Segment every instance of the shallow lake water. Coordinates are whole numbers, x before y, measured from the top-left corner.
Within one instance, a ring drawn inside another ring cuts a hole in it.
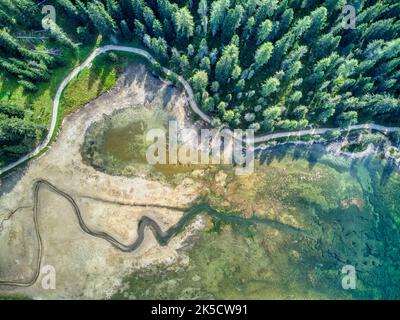
[[[305,299],[309,298],[332,299],[400,299],[400,176],[396,167],[390,162],[374,157],[352,160],[338,158],[326,153],[324,145],[294,145],[286,144],[268,148],[259,154],[254,174],[244,177],[236,176],[231,168],[223,168],[192,166],[147,167],[148,172],[161,173],[167,182],[172,182],[177,175],[199,180],[204,186],[204,193],[200,205],[206,203],[218,211],[218,215],[212,216],[206,211],[198,213],[206,218],[206,228],[188,240],[188,246],[182,250],[182,257],[189,257],[168,266],[156,266],[136,272],[126,279],[127,287],[117,294],[115,298],[232,298],[236,299],[257,298]],[[112,174],[133,175],[135,171],[125,169],[142,165],[141,170],[146,167],[143,156],[146,145],[143,139],[143,132],[155,125],[162,127],[168,117],[165,113],[150,113],[128,117],[122,113],[106,120],[92,132],[83,151],[92,152],[86,159],[99,169]],[[355,289],[346,289],[341,285],[345,275],[341,269],[354,266],[356,274]],[[203,171],[201,178],[191,176],[194,169]],[[272,221],[280,224],[268,223],[264,221]]]

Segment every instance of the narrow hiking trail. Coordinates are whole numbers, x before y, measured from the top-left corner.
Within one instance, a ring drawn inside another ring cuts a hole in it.
[[[78,75],[84,68],[89,67],[94,59],[98,56],[109,51],[114,51],[127,52],[139,55],[145,58],[153,64],[157,62],[155,58],[147,51],[139,48],[126,46],[110,45],[105,45],[94,50],[82,64],[72,70],[68,76],[62,81],[58,88],[53,102],[52,113],[52,118],[48,134],[42,143],[29,153],[12,163],[0,169],[0,175],[7,173],[19,165],[31,159],[41,153],[50,143],[52,138],[55,134],[57,129],[57,122],[59,114],[59,109],[62,93],[72,79]],[[279,138],[317,134],[323,134],[329,131],[338,131],[342,132],[350,130],[369,129],[379,131],[384,133],[395,132],[400,132],[400,127],[390,127],[379,125],[372,123],[354,125],[344,128],[319,128],[295,131],[273,133],[256,136],[253,143],[260,143]],[[200,117],[204,121],[209,124],[211,123],[211,117],[204,113],[199,107],[195,101],[193,91],[189,83],[181,76],[177,75],[169,69],[162,67],[163,72],[168,75],[174,75],[184,88],[187,96],[188,102],[192,111]]]

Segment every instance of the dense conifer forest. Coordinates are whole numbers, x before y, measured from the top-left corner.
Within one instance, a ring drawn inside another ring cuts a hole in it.
[[[111,43],[130,44],[146,48],[162,65],[170,68],[190,81],[198,103],[204,111],[212,116],[214,126],[226,125],[235,128],[253,128],[259,133],[293,130],[319,126],[341,126],[372,121],[380,123],[398,124],[400,117],[399,93],[400,89],[400,2],[396,0],[375,1],[361,0],[188,0],[56,0],[52,1],[32,0],[0,0],[0,65],[2,81],[15,83],[27,95],[34,94],[43,83],[48,83],[56,71],[60,68],[85,45],[94,43],[99,33],[104,44]],[[46,129],[29,115],[29,106],[8,100],[0,83],[0,131],[1,157],[11,158],[27,152]],[[47,19],[48,28],[44,30],[42,24],[44,4],[55,6],[56,20]],[[354,8],[355,22],[350,19],[346,4]],[[30,37],[37,38],[44,37],[45,41],[31,41]]]

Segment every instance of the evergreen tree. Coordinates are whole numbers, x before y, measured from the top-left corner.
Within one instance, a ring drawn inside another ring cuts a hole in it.
[[[342,127],[345,127],[356,124],[358,121],[358,115],[356,111],[347,111],[349,112],[344,112],[339,115],[337,119],[337,123]]]
[[[322,35],[319,39],[316,44],[316,48],[320,49],[318,50],[320,51],[315,52],[316,57],[319,58],[326,56],[332,52],[334,52],[339,45],[341,38],[340,36],[335,36],[334,37],[332,33],[329,33]]]
[[[207,57],[203,57],[201,60],[199,65],[201,69],[202,69],[208,73],[211,71],[211,63],[209,58]]]
[[[220,28],[223,22],[227,12],[230,5],[230,1],[228,0],[217,0],[213,2],[212,2],[210,14],[210,25],[212,34],[214,37]]]
[[[201,18],[201,23],[204,36],[206,33],[207,35],[208,27],[208,9],[207,0],[200,0],[198,9],[198,13]]]
[[[49,30],[52,38],[53,38],[61,44],[65,45],[76,50],[77,46],[63,31],[58,25],[51,20],[50,19],[48,20]]]
[[[280,81],[276,78],[274,77],[270,77],[262,84],[261,88],[261,92],[263,96],[263,97],[267,98],[268,97],[273,93],[277,91],[278,91],[279,85],[280,85]]]
[[[197,92],[202,92],[206,89],[208,82],[208,76],[206,72],[202,70],[198,70],[193,76],[191,79],[191,82],[193,86],[193,89]]]
[[[144,20],[146,27],[150,30],[152,30],[154,21],[156,20],[156,18],[153,11],[150,7],[146,6],[144,6],[143,13]]]
[[[119,21],[123,20],[123,17],[122,10],[117,0],[106,0],[106,5],[107,11],[115,21],[119,22]]]
[[[258,4],[258,0],[247,0],[245,6],[244,5],[245,11],[245,18],[248,19],[253,16],[256,10]]]
[[[235,44],[230,44],[224,48],[222,55],[218,61],[216,65],[215,74],[216,72],[216,78],[219,83],[227,83],[231,79],[236,79],[240,76],[241,70],[239,63],[239,49]]]
[[[15,18],[11,17],[7,14],[1,9],[0,10],[0,27],[4,27],[15,26],[16,22],[16,20]]]
[[[256,19],[257,23],[260,23],[266,19],[272,17],[274,13],[277,8],[278,2],[277,0],[260,0],[259,3],[256,14]]]
[[[18,118],[23,119],[25,115],[25,112],[23,108],[18,107],[15,105],[11,103],[3,101],[0,101],[0,115],[5,115],[10,118],[10,117],[14,117]]]
[[[237,28],[239,27],[243,17],[244,10],[242,6],[241,5],[237,5],[234,9],[229,9],[226,16],[223,21],[222,28],[222,37],[225,41],[229,41],[235,33]]]
[[[279,31],[278,31],[276,36],[278,37],[286,33],[289,29],[292,22],[294,18],[294,12],[292,8],[289,8],[285,10],[279,22]]]
[[[172,48],[171,53],[172,53],[171,57],[171,61],[174,68],[178,73],[182,74],[186,74],[187,70],[188,72],[189,64],[189,60],[187,56],[185,55],[181,55],[176,48]]]
[[[253,32],[255,23],[255,19],[254,17],[250,17],[247,21],[245,26],[243,30],[242,37],[246,42],[249,39]]]
[[[146,29],[145,27],[139,20],[135,19],[134,24],[134,30],[136,35],[142,40],[146,33]]]
[[[96,1],[92,3],[88,3],[87,10],[89,16],[91,21],[96,28],[100,33],[105,35],[109,35],[113,34],[116,30],[116,25],[114,21],[110,15],[109,15],[104,6],[100,1]]]
[[[133,15],[135,19],[143,21],[145,17],[144,16],[146,5],[144,1],[145,0],[130,0],[131,2],[131,6],[132,10],[128,15],[129,17],[131,14],[132,11],[133,13]]]
[[[310,14],[311,22],[310,27],[306,32],[304,38],[308,43],[312,43],[319,34],[321,30],[325,27],[327,19],[327,9],[324,7],[320,7],[316,9]]]
[[[258,45],[262,43],[267,40],[272,30],[272,23],[270,20],[266,19],[266,20],[262,22],[258,29],[257,34],[257,43]]]
[[[186,40],[191,37],[193,36],[194,25],[194,21],[192,16],[189,11],[185,6],[177,11],[176,12],[174,16],[174,24],[177,36],[181,39]]]
[[[202,39],[200,42],[198,52],[196,56],[195,57],[196,62],[200,61],[201,59],[207,55],[208,55],[209,51],[208,46],[206,39]]]
[[[272,54],[273,48],[273,46],[271,42],[267,42],[263,44],[256,50],[255,57],[254,56],[256,68],[259,68],[266,64],[269,60]]]
[[[19,44],[6,30],[7,29],[0,29],[0,47],[8,52],[12,54],[15,53],[20,52],[20,48],[21,48]]]
[[[64,9],[67,14],[70,18],[75,18],[78,16],[78,12],[74,4],[69,0],[56,0],[56,3]]]
[[[159,21],[160,20],[155,19],[153,22],[152,31],[155,37],[164,37],[164,33],[163,26]]]
[[[86,22],[89,18],[88,10],[87,9],[84,3],[83,4],[81,0],[75,0],[77,12],[78,12],[78,16],[80,17],[80,20]]]

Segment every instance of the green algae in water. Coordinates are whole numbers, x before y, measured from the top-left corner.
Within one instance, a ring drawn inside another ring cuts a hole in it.
[[[99,147],[99,152],[113,155],[116,161],[127,162],[135,161],[136,162],[145,162],[145,154],[146,142],[143,137],[144,134],[147,128],[146,123],[142,120],[134,120],[126,126],[118,127],[112,127],[107,130],[107,135],[105,135],[102,142]]]
[[[146,152],[152,141],[146,141],[146,135],[150,129],[162,129],[168,134],[167,129],[168,121],[174,118],[167,111],[160,106],[152,106],[148,108],[142,107],[121,109],[104,118],[100,121],[91,125],[87,131],[85,137],[85,141],[81,151],[82,156],[84,161],[98,170],[114,175],[134,176],[138,174],[144,174],[149,177],[170,182],[178,180],[180,175],[184,175],[198,169],[206,169],[210,165],[201,165],[162,164],[148,165],[146,157]]]
[[[389,163],[371,158],[351,162],[326,156],[323,147],[277,147],[271,150],[262,165],[257,165],[255,173],[247,177],[236,177],[229,168],[167,167],[150,167],[143,161],[146,148],[144,133],[151,127],[165,128],[169,115],[162,110],[140,108],[120,110],[89,129],[83,152],[84,159],[97,168],[111,174],[131,175],[146,172],[163,172],[171,182],[174,176],[181,175],[191,178],[192,169],[203,169],[208,172],[201,178],[196,178],[208,191],[207,196],[212,206],[229,211],[235,211],[238,217],[242,216],[249,220],[237,219],[233,215],[225,219],[209,218],[208,228],[199,232],[196,238],[189,239],[190,245],[182,255],[189,257],[189,263],[178,263],[168,266],[160,265],[135,272],[126,279],[128,288],[117,294],[114,298],[175,299],[183,298],[256,299],[399,299],[400,257],[399,221],[400,217],[400,178]],[[341,287],[342,267],[348,264],[354,265],[357,271],[357,290],[345,290]],[[219,169],[227,173],[227,186],[220,188],[214,178]],[[265,217],[290,226],[282,229],[261,223]],[[312,236],[307,238],[298,233],[286,232],[291,226],[299,226]]]
[[[149,129],[159,129],[166,130],[169,114],[160,107],[153,107],[149,108],[141,107],[139,108],[126,108],[115,112],[109,116],[104,116],[103,120],[92,125],[88,130],[86,134],[82,154],[84,161],[95,167],[98,170],[117,175],[131,175],[140,170],[144,170],[147,166],[146,153],[147,148],[152,142],[146,140],[146,135]]]
[[[329,275],[323,274],[311,258],[308,263],[299,256],[297,241],[293,239],[288,239],[283,242],[276,236],[272,230],[262,226],[231,226],[225,225],[219,233],[209,232],[203,232],[189,252],[190,262],[189,266],[167,266],[144,270],[131,275],[127,281],[130,290],[118,294],[113,298],[166,299],[275,299],[329,298],[329,294],[335,292],[335,298],[346,298],[350,295],[340,289],[340,283],[336,282],[337,272]],[[322,277],[328,282],[323,286],[319,285],[319,290],[309,283],[318,282]],[[333,280],[335,287],[329,287]]]
[[[268,174],[270,189],[261,184],[260,193],[265,192],[265,197],[271,197],[271,190],[291,185],[291,191],[286,194],[274,197],[286,204],[291,207],[290,212],[307,227],[314,237],[306,237],[279,231],[271,227],[257,224],[249,225],[210,219],[207,228],[199,233],[196,239],[190,239],[191,246],[185,253],[189,258],[189,263],[156,266],[135,272],[125,280],[128,288],[116,294],[114,298],[175,299],[215,298],[220,299],[400,299],[400,280],[399,200],[400,180],[399,175],[388,163],[375,159],[358,160],[346,164],[320,157],[318,161],[306,161],[307,155],[293,157],[293,153],[288,153],[276,162],[266,164],[266,169],[275,172],[281,167],[276,175]],[[357,273],[357,290],[344,290],[341,285],[342,276],[341,269],[346,264],[355,265]],[[305,192],[299,192],[307,185],[312,186]],[[319,194],[316,199],[313,193]]]

